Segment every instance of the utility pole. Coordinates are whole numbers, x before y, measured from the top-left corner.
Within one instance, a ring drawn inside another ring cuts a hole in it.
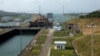
[[[90,28],[91,28],[91,56],[94,56],[93,44],[94,43],[93,36],[94,32],[93,34],[93,29],[95,26],[92,22],[91,24],[87,26]]]
[[[93,25],[91,26],[92,30],[90,31],[92,31],[91,36],[91,56],[93,56]]]
[[[38,20],[42,17],[40,15],[41,15],[40,11],[41,13],[41,8],[39,4],[39,15],[39,16],[37,20]],[[39,21],[37,21],[38,25],[39,28]]]
[[[22,36],[22,30],[20,30],[20,53],[22,50],[22,39],[21,34]]]
[[[41,6],[39,4],[39,14],[41,14]]]
[[[64,4],[62,7],[63,12],[62,10],[64,16]]]

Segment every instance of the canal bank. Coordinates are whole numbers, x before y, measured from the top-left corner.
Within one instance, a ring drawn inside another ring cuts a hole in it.
[[[35,38],[35,35],[41,30],[35,30],[37,29],[33,30],[24,30],[15,29],[8,31],[4,33],[0,34],[0,55],[5,56],[15,56],[19,55],[22,50]]]

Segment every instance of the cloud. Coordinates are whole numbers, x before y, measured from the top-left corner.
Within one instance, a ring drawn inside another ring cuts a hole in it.
[[[41,7],[41,11],[46,12],[50,11],[55,12],[61,12],[62,8],[62,6],[63,4],[65,8],[65,12],[74,11],[88,11],[100,8],[100,6],[97,5],[100,5],[100,0],[0,0],[0,10],[3,10],[15,12],[21,12],[25,11],[23,12],[29,11],[38,12],[39,8],[39,4]]]
[[[21,11],[30,10],[34,5],[35,3],[36,5],[35,0],[12,0],[6,1],[8,0],[2,0],[4,1],[0,1],[0,2],[4,2],[1,4],[0,5],[0,9],[6,10],[9,11]]]
[[[59,0],[62,2],[70,2],[72,0]]]
[[[59,1],[64,2],[66,0],[61,0]]]

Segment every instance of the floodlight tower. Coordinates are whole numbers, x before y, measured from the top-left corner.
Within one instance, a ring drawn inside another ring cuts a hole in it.
[[[41,12],[41,6],[39,4],[39,15]]]
[[[64,6],[63,4],[62,9],[63,11],[62,12],[64,16]]]
[[[97,26],[93,23],[92,23],[87,26],[90,28],[91,28],[91,56],[94,56],[94,52],[93,54],[94,51],[93,46],[94,41],[93,36],[94,32],[93,34],[93,28]]]

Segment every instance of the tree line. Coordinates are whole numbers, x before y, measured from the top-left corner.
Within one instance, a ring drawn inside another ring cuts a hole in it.
[[[80,18],[100,18],[100,11],[95,11],[90,13],[89,13],[85,15],[81,15]]]

